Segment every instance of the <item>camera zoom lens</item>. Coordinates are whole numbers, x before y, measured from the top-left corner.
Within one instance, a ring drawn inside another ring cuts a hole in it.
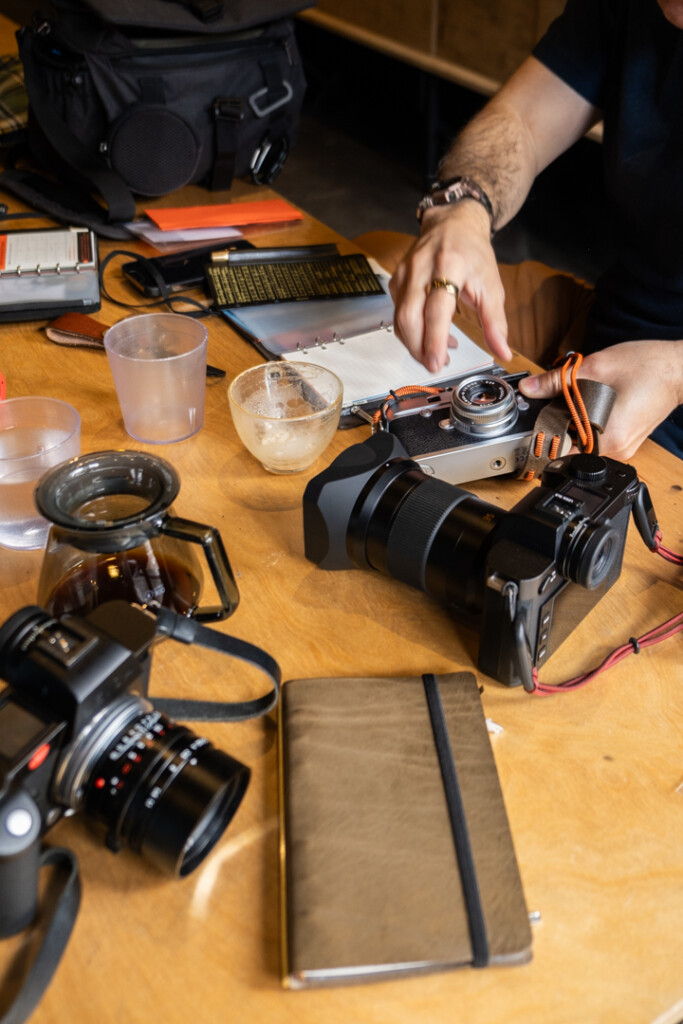
[[[60,770],[60,798],[74,807],[82,807],[89,816],[107,826],[107,845],[115,851],[127,845],[167,874],[185,876],[195,869],[218,841],[239,806],[249,780],[249,769],[182,725],[173,722],[140,698],[128,696],[107,710],[103,718],[68,752],[66,765]]]
[[[350,524],[349,549],[357,564],[370,566],[467,613],[475,614],[480,610],[485,584],[484,572],[485,554],[502,514],[500,510],[466,491],[442,480],[429,478],[416,467],[405,470],[395,477],[388,473],[378,479],[376,491],[369,493],[357,515]]]

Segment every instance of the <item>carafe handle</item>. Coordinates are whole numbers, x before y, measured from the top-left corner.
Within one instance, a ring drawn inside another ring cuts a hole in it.
[[[159,525],[160,532],[175,538],[199,544],[203,549],[220,601],[220,605],[199,607],[190,616],[198,621],[218,621],[231,615],[237,608],[239,601],[239,591],[219,531],[215,528],[174,516],[167,516]]]

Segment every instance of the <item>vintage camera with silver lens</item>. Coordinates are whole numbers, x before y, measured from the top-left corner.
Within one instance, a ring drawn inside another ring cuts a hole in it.
[[[84,618],[68,615],[56,620],[38,606],[29,606],[13,614],[0,629],[0,677],[9,684],[0,695],[0,938],[14,934],[31,923],[36,912],[40,838],[63,816],[82,811],[106,830],[106,845],[115,852],[127,846],[169,875],[185,876],[199,865],[223,833],[239,805],[249,782],[249,769],[185,727],[168,719],[147,699],[147,686],[156,621],[151,615],[121,600],[104,604]]]
[[[461,378],[437,394],[417,393],[398,397],[385,403],[380,426],[396,436],[409,456],[426,473],[451,483],[461,483],[498,475],[521,472],[526,463],[538,415],[549,402],[527,398],[517,389],[518,381],[529,374],[506,375],[500,367],[490,371]],[[566,454],[571,444],[566,433],[555,455]]]

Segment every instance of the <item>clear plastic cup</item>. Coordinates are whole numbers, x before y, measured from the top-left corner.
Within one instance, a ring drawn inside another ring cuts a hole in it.
[[[195,435],[203,425],[206,376],[207,331],[205,326],[196,319],[180,314],[157,313],[128,317],[106,331],[104,342],[126,431],[136,440],[151,444],[162,444],[180,441]]]
[[[310,467],[330,443],[338,426],[342,407],[343,385],[339,378],[329,370],[312,363],[274,361],[248,369],[233,380],[228,391],[230,409],[238,435],[249,452],[270,472],[278,474],[298,473]]]
[[[38,514],[33,497],[36,483],[48,469],[80,454],[81,421],[79,413],[71,405],[54,398],[30,396],[9,399],[0,403],[0,545],[17,549],[36,549],[45,545],[49,528],[48,522]]]

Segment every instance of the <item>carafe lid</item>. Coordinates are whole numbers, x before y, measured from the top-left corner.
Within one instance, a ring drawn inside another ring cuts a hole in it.
[[[108,550],[114,538],[125,548],[156,532],[156,527],[179,492],[180,482],[175,470],[166,460],[140,451],[111,450],[82,455],[53,468],[40,479],[34,494],[36,506],[42,515],[71,535],[93,544],[104,543]],[[138,498],[134,510],[125,500],[120,503],[97,500],[117,496]]]

